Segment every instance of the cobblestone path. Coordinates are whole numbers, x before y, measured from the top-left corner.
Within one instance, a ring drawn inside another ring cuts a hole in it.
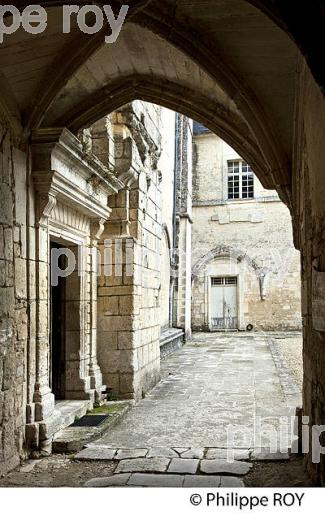
[[[269,434],[254,435],[254,424],[258,431],[260,417],[262,426],[279,428],[280,420],[285,423],[287,419],[292,416],[301,399],[297,388],[291,380],[290,376],[276,347],[276,341],[266,334],[247,335],[195,334],[192,341],[161,363],[162,377],[160,383],[137,405],[122,419],[121,423],[101,438],[96,444],[122,448],[171,447],[227,447],[227,430],[231,424],[234,435],[233,441],[228,433],[228,446],[251,448],[268,445]],[[287,446],[291,444],[288,438]]]
[[[301,465],[289,458],[288,448],[291,444],[291,437],[282,434],[283,442],[279,447],[279,433],[281,421],[283,430],[288,432],[288,420],[293,414],[301,398],[284,361],[276,338],[279,334],[195,334],[185,347],[162,362],[160,383],[150,392],[146,398],[130,409],[120,422],[97,441],[90,444],[73,457],[56,455],[43,459],[27,461],[0,481],[0,486],[73,486],[100,487],[123,486],[160,487],[242,487],[253,479],[257,468],[263,467],[263,477],[273,471],[277,461],[281,461],[278,472],[281,477],[284,468],[288,468],[286,476],[281,482],[288,485],[296,479],[300,486],[306,482]],[[269,446],[269,435],[254,436],[254,426],[259,416],[265,427],[272,427],[277,435],[274,446]],[[235,435],[231,438],[226,432],[230,424]]]
[[[186,346],[162,362],[160,383],[149,393],[147,397],[131,409],[120,422],[97,441],[89,445],[76,456],[78,461],[104,460],[117,462],[113,477],[94,478],[86,482],[85,486],[94,487],[122,486],[217,487],[243,487],[243,477],[251,470],[253,461],[270,460],[289,460],[288,450],[292,442],[292,418],[301,399],[298,389],[293,382],[273,335],[263,334],[246,335],[206,334],[196,334]]]

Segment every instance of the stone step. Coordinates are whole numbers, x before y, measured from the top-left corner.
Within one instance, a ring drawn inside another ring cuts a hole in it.
[[[111,460],[136,459],[146,458],[153,459],[165,458],[170,459],[191,459],[203,461],[211,461],[217,463],[225,463],[246,462],[261,461],[265,462],[272,461],[284,461],[289,460],[290,456],[288,450],[272,452],[268,449],[264,448],[247,449],[239,448],[232,448],[228,450],[225,448],[191,448],[185,447],[181,448],[171,447],[129,448],[123,448],[112,445],[96,443],[88,443],[83,450],[74,457],[78,460],[109,460],[109,455],[111,455]]]
[[[97,426],[69,426],[61,430],[54,436],[53,445],[53,452],[60,453],[71,453],[80,451],[85,445],[98,439],[106,432],[120,421],[120,420],[129,409],[131,405],[131,401],[122,401],[116,402],[112,401],[105,405],[108,409],[108,415],[106,419]],[[83,410],[81,414],[78,418],[83,417],[86,413],[87,410]],[[69,411],[67,408],[66,412],[69,416]],[[90,411],[91,414],[96,412],[95,411]],[[74,421],[68,423],[71,425]],[[98,456],[97,460],[101,458]]]
[[[85,483],[83,487],[91,487],[95,488],[106,487],[122,487],[126,486],[135,487],[164,487],[177,488],[181,487],[192,488],[220,488],[225,487],[227,488],[244,487],[244,483],[242,479],[236,477],[226,476],[185,475],[145,473],[122,473],[107,477],[93,478]]]
[[[90,401],[84,400],[86,401],[78,401],[71,400],[67,401],[63,401],[56,403],[55,408],[57,410],[60,412],[62,420],[62,429],[73,424],[75,420],[85,415],[87,411],[92,409],[92,405]]]

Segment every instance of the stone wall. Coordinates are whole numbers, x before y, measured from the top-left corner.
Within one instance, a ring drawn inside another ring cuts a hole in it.
[[[110,116],[115,144],[115,167],[118,174],[127,184],[127,189],[110,198],[109,204],[112,209],[111,217],[105,228],[101,248],[105,249],[105,241],[111,240],[114,250],[118,243],[122,244],[122,261],[113,260],[114,276],[100,275],[98,294],[99,301],[98,338],[99,363],[102,369],[104,383],[113,390],[114,394],[124,398],[141,398],[159,380],[160,364],[160,349],[159,344],[161,328],[169,325],[170,255],[169,249],[173,231],[172,222],[173,199],[168,192],[173,191],[174,151],[174,114],[159,107],[138,101],[121,109]],[[116,273],[116,267],[120,263],[121,273]],[[131,273],[129,267],[128,262],[133,264]]]
[[[316,482],[325,483],[325,463],[324,448],[319,450],[319,442],[324,447],[324,432],[319,439],[319,434],[324,431],[325,419],[325,267],[325,188],[324,175],[325,153],[325,112],[323,95],[315,83],[306,64],[301,59],[296,95],[296,102],[293,191],[295,240],[302,253],[302,305],[304,341],[303,351],[304,365],[303,414],[306,418],[305,424],[322,426],[320,432],[315,431],[315,448],[312,453],[311,447],[305,456],[308,469]],[[320,450],[324,453],[317,456]]]
[[[28,336],[27,319],[28,314],[27,299],[27,286],[26,259],[27,255],[26,240],[26,155],[15,144],[8,128],[2,126],[0,130],[0,140],[1,144],[0,157],[0,198],[1,202],[0,215],[0,368],[0,475],[18,464],[20,456],[23,456],[23,451],[27,390],[27,340]]]
[[[291,217],[289,210],[279,199],[276,192],[264,189],[258,179],[254,177],[254,200],[227,201],[227,161],[239,159],[239,155],[218,137],[208,132],[195,135],[194,142],[195,151],[194,162],[193,244],[192,258],[193,272],[193,286],[192,311],[193,329],[200,330],[209,329],[209,285],[211,276],[236,275],[240,276],[240,286],[238,290],[240,329],[245,329],[249,323],[257,330],[273,330],[300,329],[301,323],[300,254],[293,246]],[[228,268],[223,264],[227,258]]]

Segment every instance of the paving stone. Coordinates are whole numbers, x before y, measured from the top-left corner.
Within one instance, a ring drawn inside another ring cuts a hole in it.
[[[75,459],[76,460],[113,460],[116,450],[114,449],[99,447],[100,448],[94,447],[90,447],[92,448],[87,448],[83,450],[76,454]]]
[[[125,473],[129,472],[134,473],[140,473],[144,472],[155,473],[162,473],[166,472],[170,459],[166,458],[139,458],[137,459],[129,459],[121,460],[116,468],[115,473]]]
[[[114,487],[125,486],[127,482],[131,476],[131,473],[123,473],[125,474],[113,475],[108,477],[94,478],[91,479],[87,481],[84,485],[84,487]]]
[[[197,473],[196,472],[198,467],[199,461],[195,459],[189,459],[175,458],[173,459],[172,459],[168,468],[168,473],[193,474]]]
[[[233,460],[249,460],[250,458],[250,450],[243,449],[239,449],[213,448],[209,448],[205,456],[206,459],[222,459],[226,460],[229,458],[233,457]]]
[[[128,486],[149,487],[182,487],[184,476],[180,475],[164,474],[159,475],[157,474],[149,474],[133,473],[128,483]]]
[[[147,456],[149,458],[158,458],[163,457],[172,458],[177,457],[177,453],[171,448],[151,448],[148,453]]]
[[[132,459],[137,458],[144,457],[147,455],[148,451],[147,449],[119,449],[116,455],[115,456],[115,460]]]
[[[230,476],[222,476],[221,479],[220,487],[231,487],[229,488],[236,487],[245,487],[243,480],[239,478]]]
[[[37,460],[30,460],[23,464],[19,469],[20,472],[23,473],[28,473],[32,471],[34,469],[35,465],[40,464],[41,461]]]
[[[221,477],[219,476],[196,475],[195,475],[187,475],[184,480],[183,487],[192,487],[196,488],[203,487],[219,487],[221,482]]]
[[[226,460],[218,459],[212,460],[205,460],[201,461],[200,465],[200,469],[202,473],[215,474],[225,474],[244,475],[248,473],[252,466],[252,464],[245,462],[236,461],[231,463]]]
[[[277,461],[286,460],[290,459],[288,451],[284,452],[285,453],[279,452],[272,452],[268,449],[264,448],[260,449],[261,448],[253,450],[253,451],[251,455],[251,459],[253,460],[264,461],[262,460],[269,461]]]
[[[215,334],[195,334],[192,340],[161,363],[161,380],[137,406],[131,408],[119,423],[94,444],[103,444],[113,448],[126,449],[145,447],[150,448],[157,447],[172,448],[179,455],[195,447],[228,447],[226,427],[232,423],[237,434],[232,444],[237,448],[247,449],[248,445],[254,447],[254,425],[252,420],[255,409],[260,409],[260,417],[267,417],[272,403],[279,403],[275,417],[291,417],[295,412],[295,403],[288,404],[283,399],[284,395],[270,349],[266,335],[238,336],[235,342],[233,337],[224,336],[222,343]],[[238,440],[242,433],[245,444],[239,445]],[[269,443],[267,438],[261,445],[267,447]],[[273,427],[279,433],[279,423]]]
[[[182,459],[183,458],[190,459],[202,459],[204,455],[204,449],[202,448],[193,448],[191,449],[186,451],[181,454]]]
[[[185,448],[173,447],[173,449],[176,453],[180,455],[186,451],[190,449],[191,448],[186,447],[188,448]]]

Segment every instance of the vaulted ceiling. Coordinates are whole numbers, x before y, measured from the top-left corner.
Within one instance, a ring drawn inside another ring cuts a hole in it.
[[[205,0],[135,0],[128,2],[130,9],[118,39],[115,44],[104,44],[104,36],[110,32],[106,26],[99,34],[90,36],[83,34],[75,24],[70,34],[62,34],[62,1],[41,2],[48,10],[48,27],[42,35],[30,35],[21,30],[7,37],[0,47],[0,102],[3,113],[16,129],[27,138],[34,129],[66,126],[74,132],[133,99],[141,99],[163,105],[197,119],[223,138],[251,163],[265,187],[276,188],[284,200],[290,205],[291,173],[295,87],[300,51],[306,55],[317,82],[323,87],[322,67],[317,63],[313,49],[324,36],[317,29],[322,16],[321,2],[308,2],[308,22],[313,14],[317,26],[311,38],[304,30],[302,5],[307,3],[302,0],[289,9],[289,1]],[[109,2],[118,12],[121,2]],[[90,2],[73,2],[84,5]]]

